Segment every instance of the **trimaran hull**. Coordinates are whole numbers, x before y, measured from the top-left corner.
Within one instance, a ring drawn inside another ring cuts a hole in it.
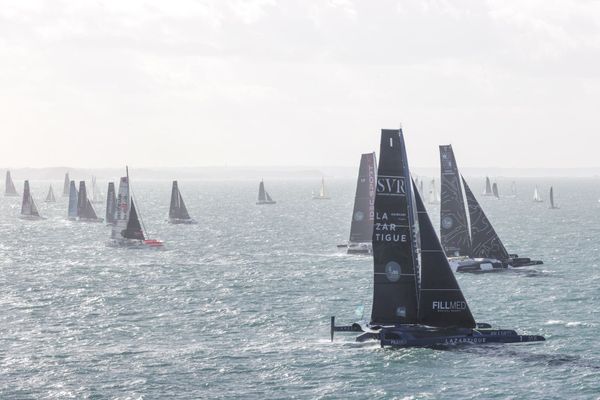
[[[342,244],[337,246],[338,248],[342,249],[347,249],[347,254],[356,254],[371,255],[372,253],[372,243],[349,243],[347,244]]]
[[[454,272],[467,273],[485,273],[506,271],[510,269],[543,264],[543,262],[539,260],[533,260],[529,258],[521,258],[516,255],[514,255],[507,261],[503,262],[497,259],[483,258],[453,257],[449,257],[448,260],[451,267]]]

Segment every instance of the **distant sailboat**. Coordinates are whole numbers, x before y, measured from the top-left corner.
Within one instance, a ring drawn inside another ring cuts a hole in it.
[[[497,199],[499,199],[500,196],[499,195],[498,186],[496,182],[494,182],[492,188],[493,196]]]
[[[55,196],[54,194],[52,185],[50,185],[49,188],[45,201],[47,203],[51,203],[56,202]]]
[[[554,198],[554,194],[553,187],[551,187],[550,190],[549,194],[550,202],[550,209],[558,209],[559,207],[555,205]]]
[[[69,172],[65,173],[65,174],[62,197],[69,197],[70,195],[70,183]]]
[[[509,197],[508,195],[507,197],[511,198],[515,198],[517,196],[517,192],[516,185],[515,181],[512,181],[511,185],[511,189]]]
[[[112,225],[111,236],[108,245],[114,247],[139,248],[159,248],[163,246],[163,242],[156,239],[149,239],[137,210],[135,200],[131,191],[128,171],[128,167],[126,177],[121,177],[119,185],[119,189],[117,197],[117,203],[116,222]]]
[[[331,317],[330,334],[332,341],[336,332],[360,332],[355,341],[378,340],[381,347],[429,347],[462,344],[476,345],[492,343],[513,343],[543,341],[545,337],[537,335],[519,335],[515,330],[493,329],[490,324],[476,322],[465,297],[451,269],[415,184],[411,184],[409,168],[402,132],[398,130],[383,130],[375,202],[375,224],[373,234],[373,298],[370,322],[360,321],[344,326],[335,326],[335,317]]]
[[[117,202],[115,190],[114,182],[109,182],[108,185],[106,205],[106,224],[114,224],[116,220],[116,208]]]
[[[67,218],[73,221],[77,219],[78,213],[78,192],[74,181],[70,181],[69,188],[68,212]]]
[[[537,186],[536,186],[534,190],[533,201],[539,203],[543,202],[543,199],[540,197]]]
[[[97,185],[96,178],[95,176],[92,176],[92,185],[91,190],[92,188],[92,193],[91,202],[95,204],[99,204],[103,203],[103,196]]]
[[[103,219],[98,217],[92,204],[91,200],[87,197],[87,193],[85,181],[80,181],[79,187],[79,191],[77,211],[77,220],[84,222],[103,222]]]
[[[35,220],[46,219],[40,216],[38,209],[32,196],[30,190],[29,181],[25,179],[23,193],[21,213],[20,218],[28,220]]]
[[[492,196],[494,195],[492,189],[491,182],[489,178],[490,177],[486,177],[486,181],[485,188],[483,192],[483,195],[486,196]]]
[[[376,173],[377,167],[375,153],[367,153],[361,155],[352,217],[350,235],[349,240],[347,245],[338,245],[338,248],[347,248],[347,254],[371,254],[372,250],[372,235],[374,215],[374,201],[375,195]]]
[[[276,203],[265,189],[264,182],[262,179],[259,185],[258,201],[255,203],[258,205],[276,204]]]
[[[440,196],[437,190],[437,185],[436,187],[435,179],[432,179],[430,183],[429,198],[429,204],[440,204]]]
[[[7,170],[6,174],[5,185],[5,196],[12,197],[18,197],[19,195],[17,191],[16,190],[13,180],[12,180],[10,171]]]
[[[172,189],[170,206],[169,213],[169,223],[176,224],[193,224],[197,222],[190,217],[183,199],[178,187],[178,183],[175,179],[172,184]]]
[[[315,195],[313,192],[313,200],[329,200],[330,198],[326,193],[325,187],[324,178],[322,178],[321,184],[318,195]]]

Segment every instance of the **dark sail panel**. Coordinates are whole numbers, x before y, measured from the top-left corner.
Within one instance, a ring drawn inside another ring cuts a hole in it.
[[[107,195],[106,210],[106,222],[111,224],[115,222],[116,218],[116,196],[114,182],[109,182],[108,185]]]
[[[190,219],[190,217],[178,187],[178,183],[175,179],[172,184],[172,190],[170,207],[169,214],[169,218],[174,219]]]
[[[29,181],[25,179],[24,184],[21,212],[22,215],[31,215],[32,211],[31,202],[31,198],[29,185]],[[7,174],[7,178],[11,177],[10,176],[8,171]]]
[[[413,184],[415,195],[419,227],[421,250],[421,285],[419,301],[419,322],[425,325],[437,327],[460,327],[471,328],[475,327],[475,322],[462,292],[449,265],[447,257],[442,248],[426,210],[421,197],[417,191],[414,182]]]
[[[65,173],[65,177],[63,187],[63,197],[68,197],[70,194],[70,181],[69,174],[67,173]]]
[[[78,201],[77,216],[83,219],[89,219],[94,220],[98,218],[95,211],[90,200],[87,196],[87,193],[85,181],[80,181]]]
[[[483,194],[487,196],[491,196],[492,195],[492,191],[491,184],[489,177],[486,177],[486,184],[485,189]]]
[[[261,202],[265,201],[266,199],[265,192],[264,183],[262,180],[259,185],[258,201]]]
[[[145,238],[136,209],[135,204],[132,199],[131,203],[131,207],[129,217],[126,228],[122,233],[123,238],[132,239],[145,240]]]
[[[10,171],[6,171],[5,186],[5,196],[18,196],[14,183],[12,179]]]
[[[468,256],[470,253],[471,243],[469,235],[467,214],[457,165],[451,145],[440,145],[441,177],[441,216],[440,224],[441,242],[445,251],[448,256]]]
[[[372,238],[374,261],[374,293],[371,320],[371,324],[406,324],[417,323],[418,313],[418,304],[417,267],[413,203],[409,169],[401,130],[390,130],[384,129],[381,134],[380,159],[376,183],[374,230]]]
[[[376,168],[375,153],[362,154],[360,164],[355,197],[349,242],[354,243],[365,243],[372,241],[372,236],[374,216],[374,212],[376,175]]]
[[[502,242],[496,233],[493,227],[480,206],[465,180],[462,178],[467,199],[471,223],[472,248],[471,257],[476,258],[492,258],[502,261],[509,259],[509,255]]]
[[[272,198],[271,197],[268,192],[265,191],[265,195],[267,203],[268,202],[273,202]]]
[[[78,212],[78,192],[75,185],[75,181],[71,181],[70,184],[69,196],[68,205],[68,218],[72,220],[77,218]]]
[[[494,197],[499,198],[499,194],[498,187],[496,182],[494,182],[492,188],[492,190]]]

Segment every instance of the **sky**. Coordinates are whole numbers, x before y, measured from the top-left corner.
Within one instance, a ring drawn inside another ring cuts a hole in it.
[[[357,165],[361,153],[378,150],[380,129],[403,127],[411,165],[426,167],[439,165],[438,145],[452,143],[461,167],[563,168],[600,166],[598,157],[600,116],[600,1],[581,0],[408,0],[404,1],[342,0],[93,0],[0,0],[0,165],[4,167],[118,167],[126,164],[149,167]]]

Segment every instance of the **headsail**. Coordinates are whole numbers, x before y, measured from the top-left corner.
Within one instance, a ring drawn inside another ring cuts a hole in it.
[[[5,196],[18,196],[18,192],[17,192],[13,181],[11,175],[10,171],[6,170],[5,187]]]
[[[501,240],[495,231],[465,180],[462,178],[463,184],[465,189],[471,224],[471,233],[472,241],[471,258],[491,258],[504,261],[509,259],[509,255]]]
[[[116,205],[117,201],[116,198],[114,182],[109,182],[108,185],[107,195],[106,208],[106,222],[112,224],[116,221]]]
[[[170,206],[169,214],[169,218],[174,219],[181,219],[185,220],[190,219],[190,217],[178,187],[178,183],[175,179],[172,184],[172,190]]]
[[[462,188],[457,166],[451,145],[440,145],[441,177],[441,211],[440,230],[441,242],[445,251],[448,256],[469,256],[471,249],[471,243],[469,234],[467,214],[464,200]]]
[[[85,181],[80,181],[78,201],[77,214],[78,218],[85,219],[94,220],[98,219],[97,215],[90,200],[87,196],[87,193]]]
[[[486,181],[485,188],[483,194],[483,195],[487,196],[491,196],[493,194],[492,191],[491,183],[489,177],[486,176]]]
[[[361,159],[359,168],[352,219],[349,242],[354,243],[366,243],[371,242],[373,230],[375,194],[376,174],[376,162],[375,153],[367,153],[361,155]]]
[[[78,192],[75,185],[75,181],[70,181],[69,190],[68,214],[68,219],[76,219],[78,214]]]
[[[381,134],[380,161],[378,169],[375,202],[375,216],[372,240],[374,260],[374,293],[371,318],[371,324],[397,324],[416,323],[418,319],[418,272],[412,188],[410,184],[410,173],[401,129],[393,130],[383,129]]]
[[[265,191],[266,201],[267,202],[273,202],[272,198],[271,197],[267,191]]]
[[[499,198],[499,195],[498,186],[496,182],[494,182],[492,188],[492,190],[494,197]]]
[[[31,194],[30,190],[29,181],[25,179],[24,186],[22,202],[21,215],[26,216],[39,217],[40,215],[34,200]]]
[[[71,196],[70,195],[70,181],[69,175],[68,171],[65,175],[63,187],[63,192],[62,196],[65,197]]]
[[[443,250],[421,198],[413,183],[415,195],[419,227],[421,250],[421,284],[419,300],[419,322],[425,325],[437,327],[459,327],[472,328],[476,325],[463,294],[449,265],[447,257]]]
[[[536,202],[542,202],[542,200],[539,194],[537,186],[536,186],[534,190],[533,201]]]
[[[46,197],[45,202],[56,202],[55,196],[54,194],[52,185],[50,185],[49,188],[49,190]]]

